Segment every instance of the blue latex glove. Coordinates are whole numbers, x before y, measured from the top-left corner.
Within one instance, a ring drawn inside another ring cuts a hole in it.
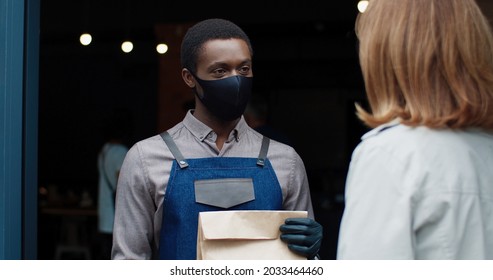
[[[280,226],[281,233],[280,237],[284,242],[288,243],[288,248],[296,253],[304,256],[308,259],[314,259],[320,249],[323,235],[323,230],[322,225],[310,218],[288,218],[283,225]]]

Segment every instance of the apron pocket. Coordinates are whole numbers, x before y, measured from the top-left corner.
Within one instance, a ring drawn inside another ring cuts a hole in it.
[[[228,208],[247,202],[254,200],[255,198],[253,183],[252,178],[227,178],[223,179],[218,179],[198,180],[194,182],[195,192],[195,201],[199,203],[222,208]]]

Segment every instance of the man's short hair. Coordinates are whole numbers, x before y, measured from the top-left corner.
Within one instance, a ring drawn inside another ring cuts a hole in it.
[[[253,55],[253,50],[249,39],[245,32],[238,26],[232,22],[224,19],[213,18],[202,21],[189,28],[183,39],[181,46],[181,64],[183,68],[186,68],[193,73],[196,73],[197,60],[200,53],[205,42],[216,39],[232,39],[232,38],[244,40],[247,44],[251,55]]]

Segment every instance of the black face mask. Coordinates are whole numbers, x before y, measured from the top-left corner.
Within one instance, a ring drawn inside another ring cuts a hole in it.
[[[243,113],[251,96],[252,83],[253,79],[252,77],[246,77],[239,75],[217,80],[203,80],[195,76],[195,78],[203,89],[203,95],[201,96],[196,92],[197,95],[206,108],[219,119],[229,121],[239,118]]]

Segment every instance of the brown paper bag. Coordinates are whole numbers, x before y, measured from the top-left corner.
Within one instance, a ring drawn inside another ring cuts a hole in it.
[[[197,247],[197,260],[257,260],[261,259],[282,260],[306,260],[306,258],[292,252],[288,249],[287,244],[280,239],[280,232],[279,228],[284,222],[286,218],[290,218],[307,217],[307,211],[223,211],[199,212]]]

